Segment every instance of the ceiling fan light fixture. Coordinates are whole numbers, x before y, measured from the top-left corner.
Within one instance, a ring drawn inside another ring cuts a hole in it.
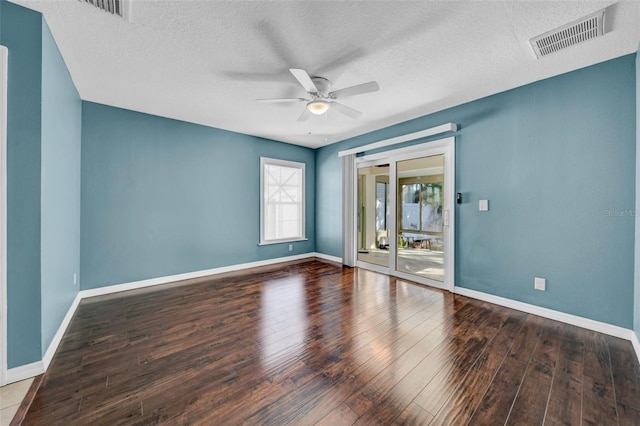
[[[307,109],[312,113],[316,115],[320,115],[325,113],[329,108],[329,103],[325,101],[319,100],[312,100],[314,101],[310,101],[307,105]]]

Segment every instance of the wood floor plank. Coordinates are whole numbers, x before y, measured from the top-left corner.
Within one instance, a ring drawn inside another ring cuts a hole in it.
[[[372,415],[370,411],[393,388],[412,371],[418,367],[420,377],[432,377],[451,355],[451,348],[461,348],[471,333],[469,329],[478,323],[486,320],[485,315],[489,312],[485,309],[473,309],[468,305],[472,313],[465,313],[460,315],[460,321],[442,333],[429,335],[396,360],[367,384],[367,386],[355,393],[347,400],[347,404],[357,413],[361,416]],[[359,422],[365,423],[370,420],[367,416],[359,418]],[[405,408],[415,395],[401,407]],[[421,387],[416,394],[422,389]]]
[[[533,424],[542,424],[545,418],[555,368],[561,346],[563,325],[555,321],[545,319],[541,326],[541,331],[534,349],[521,385],[510,411],[506,424],[510,425]]]
[[[544,424],[638,424],[640,369],[629,342],[365,270],[349,268],[329,262],[310,259],[197,279],[82,300],[22,422],[26,425],[149,424],[299,424],[303,425],[402,424],[542,424],[544,400],[548,400]]]
[[[545,424],[562,425],[572,425],[581,423],[582,407],[582,381],[584,358],[584,345],[579,336],[581,331],[573,326],[564,324],[562,339],[553,378],[545,420]]]
[[[551,385],[553,377],[553,371],[546,364],[537,362],[532,360],[528,367],[506,423],[508,425],[539,424],[543,424]]]
[[[529,315],[510,349],[506,358],[498,370],[470,421],[473,424],[504,424],[508,417],[527,370],[530,361],[543,332],[544,319],[536,316]]]
[[[611,336],[606,336],[605,338],[608,345],[611,358],[611,362],[614,387],[618,403],[640,410],[640,370],[637,359],[634,355],[634,350],[630,342]]]
[[[297,397],[293,394],[288,396],[288,399],[282,399],[260,411],[250,418],[251,423],[269,423],[285,421],[292,424],[305,423],[312,423],[326,415],[326,409],[344,400],[345,389],[350,389],[353,394],[359,391],[375,377],[399,357],[404,357],[409,360],[419,355],[435,341],[443,339],[452,324],[445,322],[425,331],[422,339],[416,339],[414,335],[406,339],[399,338],[388,350],[379,351],[376,357],[359,366],[356,370],[346,369],[336,366],[325,369],[325,373],[314,378],[314,382],[301,389],[304,394],[308,394],[314,390],[308,387],[326,386],[325,391],[319,392],[318,396],[310,399],[304,404],[296,406],[290,402]],[[462,306],[459,310],[465,310],[466,301],[457,301]],[[347,401],[348,406],[359,415],[358,411]],[[334,392],[337,388],[342,390],[338,393]],[[342,380],[347,377],[346,383]]]
[[[554,377],[546,415],[545,419],[545,423],[572,425],[581,423],[582,397],[582,377],[567,373],[557,372]]]
[[[320,421],[315,425],[319,426],[349,426],[353,424],[358,419],[358,415],[351,410],[346,404],[342,404],[333,410],[326,416]]]
[[[366,424],[372,422],[388,424],[394,420],[396,413],[415,399],[440,372],[452,369],[467,370],[475,361],[487,344],[493,338],[503,321],[502,316],[494,311],[502,312],[501,308],[487,310],[480,321],[474,321],[466,326],[460,323],[459,327],[460,333],[447,343],[444,357],[438,356],[436,350],[429,355],[381,398],[375,402],[374,408],[370,410],[357,421]]]
[[[509,351],[508,356],[509,358],[513,358],[516,362],[523,364],[527,364],[532,356],[534,350],[543,331],[542,327],[544,323],[544,319],[534,315],[529,315],[523,325],[519,333],[515,339]]]
[[[595,332],[583,330],[581,334],[584,340],[585,348],[585,354],[583,372],[583,382],[582,423],[588,425],[613,425],[618,424],[615,396],[613,385],[611,362],[608,347],[604,336]]]
[[[441,408],[452,395],[462,382],[464,377],[470,370],[485,348],[483,346],[482,351],[476,352],[468,350],[463,351],[465,356],[451,357],[450,362],[446,364],[415,398],[414,402],[433,415],[439,412]],[[492,314],[484,331],[487,344],[490,344],[494,338],[504,326],[510,317],[510,310],[497,308]],[[482,329],[478,329],[474,334],[477,339],[483,338]]]
[[[397,416],[392,425],[401,426],[425,426],[430,424],[433,419],[433,415],[428,412],[415,403],[413,401],[408,407]]]
[[[440,321],[428,319],[418,326],[400,336],[395,340],[372,342],[354,352],[350,359],[356,360],[351,368],[340,369],[338,365],[330,368],[326,372],[330,377],[334,377],[335,381],[329,390],[313,399],[296,411],[296,419],[299,424],[311,424],[318,419],[324,416],[335,407],[344,402],[347,397],[358,391],[373,378],[389,365],[398,357],[415,345],[416,341],[420,340],[419,336],[426,336],[433,332],[440,333],[444,326]],[[381,346],[385,350],[380,350]]]
[[[634,408],[623,404],[618,402],[617,406],[617,410],[619,418],[619,422],[620,426],[635,426],[640,425],[640,410]]]
[[[434,417],[433,424],[452,425],[467,424],[480,403],[495,375],[506,357],[509,350],[527,317],[526,313],[512,312],[487,348],[482,352],[466,374],[461,378],[457,387],[453,390],[452,394]]]
[[[292,376],[292,380],[298,384],[301,392],[307,392],[309,387],[315,387],[319,383],[325,385],[330,380],[333,388],[338,388],[344,383],[340,382],[348,378],[347,386],[357,378],[360,371],[365,371],[369,374],[383,368],[393,360],[390,352],[381,353],[379,352],[372,357],[366,356],[366,369],[358,362],[340,362],[327,358],[325,352],[319,351],[319,356],[314,360],[324,367],[319,371],[311,367],[305,371],[313,373],[303,382]],[[319,420],[344,400],[343,392],[327,394],[321,391],[315,398],[311,398],[308,403],[287,414],[286,409],[290,402],[288,398],[297,398],[297,393],[292,393],[283,399],[279,399],[264,410],[254,413],[256,422],[265,422],[272,421],[271,416],[290,417],[290,421],[303,418],[299,421],[309,424]],[[391,351],[396,354],[401,353],[409,349],[416,341],[415,336],[406,336],[401,332],[402,326],[393,333],[387,333],[382,336],[396,336],[391,340],[382,339],[373,342],[363,341],[368,343],[362,347],[358,344],[350,346],[349,350],[342,354],[340,358],[359,361],[362,357],[359,352],[370,352],[369,349],[373,346],[379,347],[387,342]],[[426,326],[427,320],[414,324],[406,330],[407,333],[421,324],[420,332],[426,334],[438,327],[439,323],[436,322]],[[227,416],[234,416],[233,411],[237,411],[237,404],[229,404]],[[410,317],[407,322],[411,324],[414,317]],[[312,359],[305,359],[306,364],[311,363]]]
[[[563,324],[549,319],[544,319],[541,326],[541,332],[537,343],[532,355],[532,360],[538,364],[543,364],[551,370],[554,370],[562,340]]]
[[[618,424],[617,413],[617,408],[613,402],[615,397],[611,388],[600,383],[587,376],[583,376],[583,391],[582,414],[582,423],[588,425],[614,425]]]
[[[470,424],[484,425],[497,424],[504,424],[508,417],[512,405],[524,376],[526,369],[526,364],[521,363],[515,357],[507,357],[500,367],[488,388],[478,407],[475,411],[470,420]]]

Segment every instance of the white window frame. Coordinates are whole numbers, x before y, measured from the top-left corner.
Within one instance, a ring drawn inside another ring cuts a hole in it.
[[[305,189],[306,181],[306,174],[305,163],[284,160],[265,157],[260,157],[260,241],[259,245],[267,245],[300,241],[306,241],[305,209],[306,201],[306,193]],[[281,166],[300,169],[302,173],[301,183],[300,216],[301,235],[294,238],[278,239],[265,239],[265,201],[264,197],[266,181],[265,176],[266,165]]]

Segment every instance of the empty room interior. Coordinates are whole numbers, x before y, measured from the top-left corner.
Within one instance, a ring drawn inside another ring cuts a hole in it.
[[[304,1],[0,0],[0,425],[174,424],[339,425],[640,425],[640,419],[640,97],[640,1]]]

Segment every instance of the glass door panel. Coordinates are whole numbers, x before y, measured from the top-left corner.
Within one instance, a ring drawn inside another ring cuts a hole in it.
[[[444,283],[444,245],[443,241],[444,175],[444,155],[431,156],[401,161],[397,161],[397,234],[396,271]]]
[[[357,249],[357,260],[387,268],[389,267],[389,214],[390,210],[389,195],[389,164],[379,166],[363,167],[358,169],[358,198]]]

